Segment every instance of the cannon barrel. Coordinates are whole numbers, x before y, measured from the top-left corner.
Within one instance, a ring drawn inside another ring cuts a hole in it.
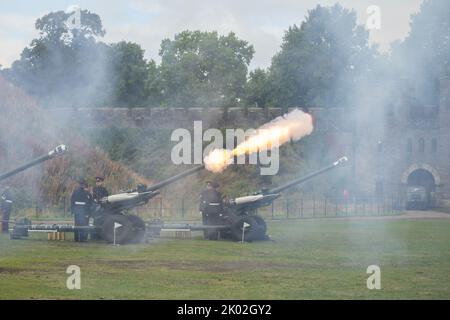
[[[205,167],[202,165],[180,173],[174,176],[160,182],[151,186],[147,187],[147,191],[155,191],[160,189],[183,178],[185,177],[201,170]]]
[[[151,186],[147,187],[143,189],[138,188],[122,193],[111,195],[102,199],[101,202],[104,206],[109,208],[109,210],[115,210],[130,209],[142,205],[146,203],[152,198],[159,194],[159,189],[160,189],[185,177],[203,169],[205,166],[198,166],[180,173],[176,175]]]
[[[342,165],[348,161],[348,158],[344,156],[333,163],[333,164],[321,169],[307,175],[303,177],[296,179],[278,187],[266,191],[267,194],[276,194],[281,192],[293,186],[304,182],[316,176],[326,172],[341,165]]]
[[[47,153],[47,154],[37,158],[25,164],[10,171],[0,175],[0,181],[1,181],[10,177],[33,166],[58,156],[66,152],[68,148],[64,145],[60,145],[55,148]]]

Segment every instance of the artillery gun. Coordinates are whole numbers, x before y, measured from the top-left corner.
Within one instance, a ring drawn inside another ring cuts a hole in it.
[[[239,197],[226,202],[222,213],[212,219],[214,225],[207,229],[206,237],[212,240],[216,240],[219,236],[223,238],[231,238],[235,240],[242,240],[246,241],[261,240],[267,239],[268,236],[266,235],[267,227],[264,219],[257,214],[257,209],[263,207],[271,205],[273,201],[281,196],[281,192],[311,179],[319,175],[327,172],[342,165],[348,161],[347,157],[342,157],[330,165],[307,175],[293,180],[281,186],[271,189],[265,189],[248,196]]]
[[[109,196],[100,200],[100,204],[96,209],[94,213],[94,225],[98,228],[93,232],[97,232],[99,237],[113,243],[114,237],[117,243],[137,243],[142,241],[146,231],[146,224],[140,217],[127,213],[128,210],[148,203],[151,199],[160,194],[160,189],[181,179],[202,170],[205,166],[197,166],[158,183],[148,187],[145,185],[141,184],[135,189],[122,193]],[[121,227],[117,228],[114,236],[114,230],[116,225],[121,225]]]
[[[60,145],[50,151],[46,154],[26,163],[7,172],[2,174],[0,174],[0,181],[2,181],[23,171],[33,166],[34,166],[63,154],[67,151],[67,147],[64,145]],[[8,220],[0,220],[1,223],[5,223],[7,227],[10,222],[9,218]],[[7,202],[11,200],[5,200]]]
[[[342,157],[330,165],[299,178],[293,180],[285,184],[275,188],[262,190],[251,195],[236,198],[224,202],[223,210],[217,215],[209,220],[208,225],[196,224],[185,224],[181,223],[177,224],[172,223],[168,224],[158,220],[151,222],[148,226],[147,231],[157,235],[163,230],[167,229],[176,230],[204,231],[205,237],[210,240],[225,239],[232,239],[236,241],[246,241],[263,240],[268,239],[267,233],[267,227],[263,218],[257,214],[257,209],[271,205],[273,201],[281,196],[282,191],[286,190],[327,172],[342,165],[348,161],[347,157]]]
[[[39,164],[46,161],[61,155],[65,153],[67,151],[67,147],[64,145],[60,145],[50,151],[46,154],[31,161],[14,169],[0,175],[0,181],[4,180],[25,170],[31,167]]]
[[[188,170],[148,187],[142,184],[131,190],[122,193],[111,195],[100,200],[100,204],[95,204],[92,210],[92,214],[94,221],[93,225],[84,227],[68,225],[60,225],[56,224],[50,225],[41,224],[37,225],[32,225],[30,220],[24,219],[16,223],[10,235],[11,239],[17,239],[28,236],[28,232],[73,232],[83,229],[90,233],[92,238],[120,244],[138,243],[143,241],[146,233],[146,223],[139,217],[129,213],[130,209],[147,204],[151,199],[160,194],[160,189],[185,177],[193,174],[203,169],[203,165]]]

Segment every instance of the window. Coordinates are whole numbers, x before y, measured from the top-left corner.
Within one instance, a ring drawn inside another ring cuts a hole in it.
[[[424,153],[425,151],[425,143],[424,138],[420,138],[419,141],[419,152]]]
[[[437,140],[438,139],[434,138],[432,140],[432,153],[437,153],[437,146],[438,148],[437,144]]]
[[[407,143],[407,151],[408,153],[412,153],[413,149],[412,140],[411,138],[408,138]]]

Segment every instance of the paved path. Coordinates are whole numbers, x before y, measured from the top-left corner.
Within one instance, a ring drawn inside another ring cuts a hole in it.
[[[435,211],[406,211],[396,215],[374,216],[361,216],[339,217],[332,217],[310,218],[316,220],[328,220],[332,219],[341,220],[390,220],[421,219],[450,219],[450,213],[447,213]]]

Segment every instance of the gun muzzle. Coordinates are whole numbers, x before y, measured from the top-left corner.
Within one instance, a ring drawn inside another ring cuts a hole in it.
[[[49,151],[48,155],[49,159],[52,158],[56,157],[65,153],[68,149],[66,145],[62,144],[52,149],[54,150]]]
[[[342,157],[333,163],[334,166],[341,165],[347,162],[348,162],[348,158],[345,156],[343,157]]]
[[[67,150],[67,146],[63,145],[60,145],[46,154],[27,163],[10,171],[3,174],[0,174],[0,181],[5,179],[18,173],[38,164],[58,156],[64,154]]]

